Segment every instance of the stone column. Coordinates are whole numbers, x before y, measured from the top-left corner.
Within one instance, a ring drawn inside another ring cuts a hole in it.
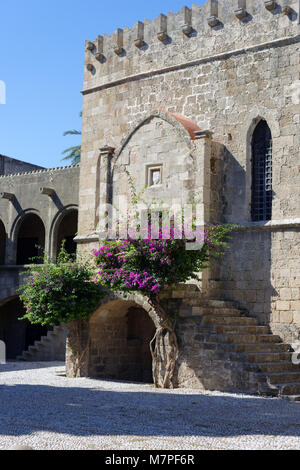
[[[211,214],[211,171],[210,166],[212,143],[212,133],[207,130],[205,131],[195,131],[195,142],[197,159],[196,162],[196,174],[195,185],[197,201],[200,206],[200,215],[198,223],[201,227],[205,228],[210,223],[211,219],[210,212]],[[201,290],[204,296],[209,296],[209,290],[210,268],[204,270],[202,274],[202,285]]]
[[[103,231],[103,226],[105,215],[105,211],[104,209],[105,205],[111,203],[111,159],[113,155],[114,149],[108,146],[104,146],[106,147],[100,148],[100,157],[99,155],[100,163],[98,169],[99,174],[97,179],[98,181],[97,193],[96,214],[96,226],[97,230]]]

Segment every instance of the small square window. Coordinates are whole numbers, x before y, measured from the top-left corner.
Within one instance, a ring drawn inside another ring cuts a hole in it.
[[[157,166],[153,167],[148,167],[148,172],[147,183],[149,187],[154,186],[160,185],[162,182],[162,167],[160,166]]]

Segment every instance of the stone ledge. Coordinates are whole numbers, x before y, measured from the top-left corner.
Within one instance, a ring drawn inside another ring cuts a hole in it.
[[[237,231],[244,230],[268,230],[284,228],[300,228],[300,218],[296,218],[292,219],[272,220],[271,221],[265,222],[250,222],[240,223],[239,227],[236,229]]]

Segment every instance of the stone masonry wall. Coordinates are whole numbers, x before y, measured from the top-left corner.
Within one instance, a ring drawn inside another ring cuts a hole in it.
[[[43,169],[40,166],[25,162],[15,159],[2,155],[0,155],[0,175],[18,174],[18,173],[31,171]]]

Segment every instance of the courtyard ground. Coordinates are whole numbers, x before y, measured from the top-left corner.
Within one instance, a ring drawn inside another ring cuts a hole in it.
[[[283,400],[216,392],[204,392],[188,389],[173,390],[169,391],[154,389],[151,385],[83,378],[71,379],[64,377],[64,363],[27,363],[17,362],[0,365],[0,449],[8,449],[17,445],[26,445],[36,449],[68,449],[137,450],[142,449],[163,450],[234,449],[300,449],[300,403],[291,403]]]

